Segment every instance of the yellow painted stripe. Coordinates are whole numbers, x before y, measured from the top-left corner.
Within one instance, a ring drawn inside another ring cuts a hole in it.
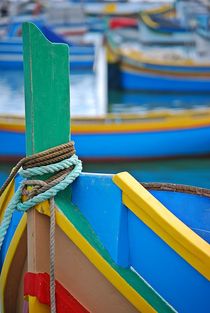
[[[126,172],[115,175],[113,179],[116,184],[123,192],[123,203],[142,221],[150,228],[185,260],[205,277],[210,281],[210,245],[188,227],[165,207],[150,193],[138,182],[130,175]]]
[[[157,14],[164,13],[171,10],[174,10],[173,6],[170,4],[165,4],[161,5],[161,6],[157,8],[153,8],[145,10],[143,11],[149,14]]]
[[[209,62],[205,63],[200,63],[196,62],[192,59],[182,59],[172,60],[165,58],[161,59],[157,59],[149,57],[147,55],[140,51],[135,50],[131,50],[127,49],[128,50],[122,50],[121,48],[120,52],[122,55],[123,56],[129,57],[129,58],[142,63],[145,63],[153,65],[168,65],[175,69],[176,66],[191,67],[210,67],[210,63]],[[209,73],[203,73],[206,75]],[[191,74],[197,74],[195,73],[197,72],[193,73]]]
[[[58,210],[56,210],[56,223],[60,228],[67,236],[83,253],[89,260],[111,283],[129,302],[133,304],[134,307],[141,312],[149,313],[156,312],[156,310],[124,280],[110,265],[89,243],[80,233],[68,219]],[[37,206],[36,209],[41,213],[49,216],[49,204],[46,200],[46,202],[42,203],[42,206]]]
[[[102,13],[111,14],[117,12],[117,4],[115,3],[109,3],[105,5],[102,11]]]
[[[72,121],[72,134],[77,134],[82,133],[86,134],[97,133],[130,132],[158,131],[171,130],[188,129],[209,126],[210,124],[210,111],[209,109],[201,111],[197,110],[185,111],[180,113],[172,114],[166,111],[163,114],[157,113],[145,115],[136,115],[138,116],[130,115],[122,115],[114,116],[116,115],[105,116],[97,119],[95,118],[77,118]],[[0,130],[12,131],[19,132],[24,132],[24,123],[23,119],[16,121],[16,119],[12,120],[13,119],[4,118],[0,118]]]
[[[19,243],[19,242],[26,227],[27,216],[24,214],[16,230],[12,240],[9,247],[3,264],[2,271],[0,277],[0,312],[3,313],[4,313],[4,292],[7,280],[7,278],[10,268],[12,261]]]
[[[50,309],[48,305],[42,304],[40,303],[36,297],[28,296],[29,306],[29,313],[50,313]]]
[[[0,198],[0,223],[2,219],[5,211],[14,193],[14,178],[7,187],[3,193]]]
[[[164,71],[166,70],[156,69],[150,69],[143,66],[144,67],[140,67],[133,65],[131,65],[123,61],[122,65],[120,66],[121,70],[128,71],[132,73],[140,73],[140,74],[144,73],[149,74],[153,74],[160,75],[160,77],[167,77],[172,78],[170,77],[177,78],[181,78],[185,77],[186,78],[193,79],[197,78],[204,79],[210,78],[210,72],[205,72],[205,73],[201,71],[202,72],[184,72],[184,70],[181,72],[177,72],[172,70]]]
[[[158,23],[154,22],[150,16],[150,15],[143,13],[141,14],[141,18],[145,24],[152,28],[156,29],[159,25]]]

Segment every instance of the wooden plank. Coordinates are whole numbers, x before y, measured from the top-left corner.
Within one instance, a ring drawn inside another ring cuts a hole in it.
[[[36,26],[30,23],[23,24],[24,64],[25,98],[26,126],[26,146],[27,156],[69,141],[70,110],[69,107],[69,73],[68,46],[63,44],[52,44],[46,39]]]
[[[61,44],[52,44],[46,39],[36,26],[30,23],[24,23],[23,28],[23,43],[25,94],[26,130],[26,144],[27,156],[69,141],[70,118],[69,93],[69,55],[68,46]],[[34,210],[30,210],[27,215],[28,247],[28,270],[33,272],[48,271],[49,265],[47,264],[43,269],[43,254],[49,255],[48,249],[43,253],[41,244],[44,234],[46,235],[46,231],[45,227],[41,221],[41,216]],[[69,190],[60,193],[56,199],[62,206],[67,206],[69,201]],[[50,240],[46,237],[43,241]]]

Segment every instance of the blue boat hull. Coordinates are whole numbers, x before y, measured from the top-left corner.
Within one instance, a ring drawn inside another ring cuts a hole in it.
[[[210,93],[210,78],[204,78],[194,77],[190,78],[186,77],[176,77],[168,75],[160,75],[149,73],[138,72],[138,73],[122,69],[121,74],[121,88],[128,90],[136,90],[147,91],[151,90],[160,91],[165,91],[188,92],[206,92]]]
[[[16,70],[23,69],[22,42],[18,39],[10,39],[6,40],[0,40],[0,69],[11,69]],[[70,67],[71,71],[77,71],[87,70],[91,71],[93,70],[95,55],[95,47],[92,45],[79,45],[71,44],[70,47]]]
[[[210,154],[210,126],[208,127],[204,127],[192,129],[162,131],[127,133],[85,134],[73,134],[72,138],[76,143],[76,150],[80,158],[85,159],[111,160],[112,159],[139,159],[189,156],[198,156]],[[25,135],[20,132],[13,132],[0,130],[0,157],[9,158],[25,156]],[[10,145],[11,141],[15,143],[15,145]],[[125,150],[125,141],[127,145]]]
[[[83,62],[77,61],[70,61],[69,67],[70,66],[71,73],[80,72],[91,72],[93,71],[94,61],[92,57],[92,60],[88,61],[81,61]],[[1,56],[0,59],[0,69],[5,70],[23,70],[23,68],[22,55],[20,59],[19,57],[19,60],[7,59],[9,60],[1,60]],[[71,59],[71,54],[70,57]]]

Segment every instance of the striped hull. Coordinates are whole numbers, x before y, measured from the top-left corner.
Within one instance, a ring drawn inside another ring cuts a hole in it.
[[[1,42],[0,40],[0,69],[22,69],[23,67],[22,45],[21,42],[12,43],[8,41],[9,42]],[[73,71],[88,71],[86,70],[92,71],[94,66],[94,62],[95,56],[94,47],[90,46],[86,45],[88,46],[74,46],[70,47],[70,69]]]
[[[210,154],[210,126],[202,127],[189,129],[177,130],[153,131],[141,131],[117,133],[73,133],[72,138],[76,143],[76,148],[78,156],[83,159],[102,160],[125,159],[135,159],[166,158],[186,156],[200,156]],[[25,155],[25,137],[24,133],[12,131],[2,131],[0,133],[0,156],[3,158],[10,158],[21,157]],[[16,144],[11,145],[11,141]]]
[[[71,72],[75,72],[79,71],[83,72],[84,71],[93,71],[94,63],[94,57],[92,56],[72,56],[70,53],[70,60],[71,58],[70,65],[69,63]],[[12,70],[22,70],[23,66],[22,55],[18,54],[19,55],[4,55],[0,54],[0,69],[7,70],[7,69]]]
[[[160,91],[195,92],[205,92],[210,93],[210,78],[194,77],[185,77],[180,75],[179,77],[173,76],[169,74],[164,75],[158,74],[160,75],[150,72],[141,72],[141,70],[135,71],[128,69],[122,68],[120,76],[121,86],[123,89],[130,90],[136,90],[147,91],[151,90]]]
[[[163,60],[156,60],[141,53],[141,51],[128,53],[119,49],[118,50],[118,45],[115,41],[114,33],[108,33],[107,40],[108,60],[110,64],[110,69],[114,63],[115,68],[118,67],[117,71],[119,87],[126,90],[133,90],[148,91],[152,90],[159,91],[190,92],[205,92],[210,93],[210,63],[201,63],[191,60],[180,59],[180,60],[164,60],[164,55],[162,56]],[[109,70],[109,77],[112,84],[112,72]]]

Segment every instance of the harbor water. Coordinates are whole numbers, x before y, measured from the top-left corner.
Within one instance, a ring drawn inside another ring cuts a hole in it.
[[[210,95],[200,94],[196,95],[186,94],[175,94],[137,93],[117,91],[109,91],[108,102],[107,107],[100,103],[100,97],[94,75],[88,74],[86,75],[72,75],[70,79],[71,84],[70,88],[71,106],[71,116],[85,115],[88,116],[103,114],[107,111],[116,113],[123,112],[127,113],[146,112],[150,110],[178,110],[194,108],[205,108],[210,106]],[[83,170],[88,172],[113,173],[117,173],[121,171],[127,171],[141,182],[167,182],[193,185],[210,188],[210,158],[162,160],[130,162],[97,163],[83,162]],[[23,75],[23,71],[1,71],[0,76],[0,114],[24,115],[24,98]],[[0,164],[0,185],[2,184],[14,164],[5,164]]]

